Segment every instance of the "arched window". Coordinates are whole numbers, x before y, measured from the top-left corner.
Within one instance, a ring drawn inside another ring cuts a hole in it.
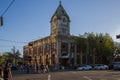
[[[46,55],[46,64],[48,65],[49,64],[48,55]]]
[[[80,64],[80,55],[77,55],[77,64]]]
[[[55,64],[55,54],[52,54],[52,58],[51,56],[52,60],[52,62],[51,60],[52,64]]]

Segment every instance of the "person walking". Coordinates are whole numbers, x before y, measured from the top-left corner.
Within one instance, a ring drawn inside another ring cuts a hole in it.
[[[30,71],[30,67],[27,63],[26,68],[26,72],[28,75]]]
[[[0,63],[0,80],[3,80],[2,75],[2,65]]]
[[[1,73],[4,80],[10,80],[10,78],[12,78],[11,68],[9,67],[8,63],[6,63],[2,65],[2,69]]]
[[[43,62],[40,66],[41,73],[44,73],[44,67]]]

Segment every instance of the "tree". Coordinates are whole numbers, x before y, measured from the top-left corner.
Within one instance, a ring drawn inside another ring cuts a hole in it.
[[[8,54],[3,53],[0,57],[0,63],[2,63],[6,61],[7,55]]]
[[[80,56],[80,64],[82,65],[84,60],[83,57],[84,56],[86,55],[82,55],[85,53],[86,49],[86,44],[87,46],[86,41],[87,41],[85,37],[83,35],[79,35],[79,36],[76,41],[77,45],[77,52],[81,54],[79,54]]]
[[[87,38],[88,42],[88,46],[87,44],[88,48],[87,50],[88,52],[87,53],[89,57],[89,63],[95,64],[96,59],[95,55],[96,57],[96,52],[97,42],[96,35],[92,34],[94,33],[89,33]]]
[[[120,61],[120,43],[116,42],[115,45],[114,58],[113,56],[114,60],[112,61]]]
[[[17,51],[14,45],[13,48],[10,50],[12,50],[13,58],[14,59],[13,63],[17,63],[19,58],[20,58],[20,53],[18,49]]]
[[[18,62],[20,58],[20,53],[18,49],[17,51],[14,45],[12,49],[11,48],[12,52],[6,52],[2,53],[2,55],[0,57],[0,63],[7,61],[10,63],[16,63],[14,64],[18,63]]]
[[[93,63],[91,64],[103,64],[101,63],[105,64],[109,64],[112,60],[113,58],[114,48],[115,50],[114,45],[113,39],[110,37],[110,35],[106,33],[107,34],[101,34],[103,33],[98,34],[90,33],[85,33],[85,34],[81,36],[81,35],[78,37],[76,41],[79,49],[77,49],[81,51],[79,51],[81,58],[80,56],[81,60],[80,59],[81,63],[85,61],[87,65],[89,62],[89,64]],[[84,61],[84,57],[85,56],[86,59]],[[83,57],[83,52],[84,54],[84,55]]]

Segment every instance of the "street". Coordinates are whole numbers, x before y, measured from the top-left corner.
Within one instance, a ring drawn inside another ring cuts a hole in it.
[[[96,71],[69,71],[55,72],[44,73],[36,74],[14,74],[12,79],[10,80],[120,80],[120,71],[104,70],[106,71],[102,70],[104,71],[94,70]]]

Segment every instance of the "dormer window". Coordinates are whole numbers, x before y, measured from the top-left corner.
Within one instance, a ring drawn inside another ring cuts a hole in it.
[[[64,14],[64,11],[61,12]]]

